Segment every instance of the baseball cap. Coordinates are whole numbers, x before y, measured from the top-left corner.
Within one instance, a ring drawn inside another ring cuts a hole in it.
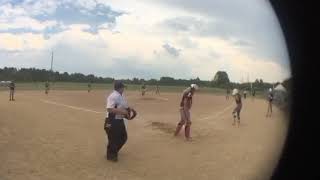
[[[114,89],[117,90],[123,88],[125,88],[126,87],[122,81],[115,81],[114,84]]]

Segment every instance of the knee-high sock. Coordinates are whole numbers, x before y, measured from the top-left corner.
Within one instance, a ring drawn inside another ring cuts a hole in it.
[[[186,124],[185,129],[185,136],[186,138],[190,138],[191,124]]]
[[[183,125],[184,124],[178,123],[176,129],[176,130],[174,134],[176,137],[178,135]]]

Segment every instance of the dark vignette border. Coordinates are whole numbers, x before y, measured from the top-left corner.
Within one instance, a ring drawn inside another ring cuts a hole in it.
[[[287,140],[280,159],[271,179],[291,179],[320,179],[319,164],[316,160],[320,151],[316,151],[316,146],[320,141],[316,134],[317,128],[320,132],[320,126],[317,126],[319,119],[316,115],[320,113],[317,109],[317,104],[313,105],[312,102],[317,103],[316,98],[316,81],[313,80],[318,76],[316,72],[317,66],[315,60],[315,55],[317,44],[313,45],[311,41],[315,41],[316,34],[311,33],[311,29],[315,29],[316,15],[315,7],[317,6],[315,2],[313,4],[309,1],[283,0],[269,0],[279,20],[283,33],[284,33],[290,60],[292,76],[292,87],[290,114],[290,122]]]

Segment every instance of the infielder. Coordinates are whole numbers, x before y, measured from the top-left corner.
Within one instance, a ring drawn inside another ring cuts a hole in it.
[[[245,91],[244,89],[243,96],[244,94],[244,99],[246,99],[247,93],[246,89]]]
[[[177,125],[176,130],[174,134],[174,136],[177,136],[179,133],[184,124],[185,126],[185,136],[186,140],[191,140],[190,133],[191,124],[190,111],[192,104],[192,99],[195,92],[195,91],[199,89],[198,85],[194,84],[191,84],[191,86],[184,90],[180,104],[180,113],[181,119],[179,123]]]
[[[227,88],[226,93],[226,100],[229,100],[230,90],[231,89]]]
[[[268,107],[266,117],[271,117],[272,113],[272,108],[273,94],[272,88],[269,89],[268,98],[267,97],[268,101]]]
[[[146,85],[143,83],[141,87],[141,91],[143,97],[144,96],[146,92]]]
[[[156,85],[156,92],[155,93],[159,95],[160,95],[160,92],[159,85]]]
[[[90,93],[91,89],[91,85],[92,87],[91,83],[88,83],[87,87],[88,85],[88,93]]]
[[[45,94],[48,95],[50,86],[48,80],[45,84]]]
[[[252,100],[254,100],[256,92],[254,88],[252,91]]]
[[[8,85],[10,93],[9,94],[9,101],[15,101],[14,96],[15,88],[15,84],[12,80],[12,83],[11,81],[9,85]]]
[[[236,119],[238,119],[238,127],[240,124],[240,114],[242,107],[241,95],[240,94],[238,90],[239,89],[234,89],[232,93],[232,94],[234,97],[236,103],[236,107],[234,109],[232,113],[233,115],[233,125],[237,124],[236,123]]]

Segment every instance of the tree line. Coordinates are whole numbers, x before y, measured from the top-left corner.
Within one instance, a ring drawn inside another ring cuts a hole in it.
[[[71,82],[94,83],[112,83],[115,79],[111,77],[99,77],[92,74],[86,75],[79,73],[70,73],[66,72],[62,73],[55,71],[52,72],[45,69],[27,68],[23,68],[19,69],[11,67],[4,67],[2,70],[0,67],[0,81],[30,82],[43,82],[47,81],[54,82]],[[177,79],[170,77],[162,77],[159,79],[150,79],[148,80],[140,78],[125,79],[121,79],[124,83],[129,84],[140,84],[144,83],[147,85],[183,86],[187,86],[191,84],[191,83],[195,83],[202,87],[232,88],[246,89],[249,90],[253,87],[257,90],[263,90],[269,88],[274,85],[270,83],[265,83],[262,79],[258,79],[253,83],[240,83],[230,82],[229,78],[227,73],[223,71],[218,71],[215,75],[213,79],[209,81],[204,80],[200,80],[200,78],[190,79]]]

